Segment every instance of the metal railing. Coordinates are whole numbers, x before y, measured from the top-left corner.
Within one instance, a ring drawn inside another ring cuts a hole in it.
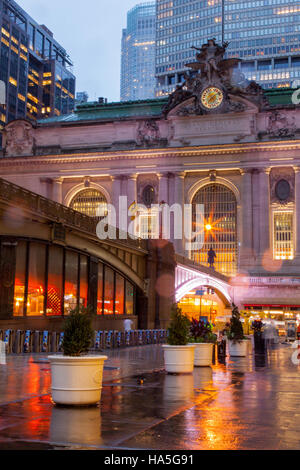
[[[50,353],[62,352],[63,333],[45,331],[19,330],[9,330],[0,330],[0,341],[4,341],[7,354]],[[91,351],[99,352],[110,349],[114,349],[138,346],[143,346],[153,344],[165,344],[167,337],[167,330],[139,330],[121,331],[111,330],[107,331],[103,330],[95,331],[93,342],[91,346]]]

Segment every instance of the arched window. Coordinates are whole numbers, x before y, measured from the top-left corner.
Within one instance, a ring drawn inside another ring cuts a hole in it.
[[[193,222],[195,225],[195,208],[196,204],[204,204],[204,221],[205,239],[204,246],[199,250],[191,252],[191,259],[198,263],[208,266],[208,252],[212,247],[217,255],[214,266],[215,270],[228,276],[235,275],[237,270],[237,203],[236,198],[233,192],[225,186],[221,184],[214,183],[205,186],[197,192],[192,202],[193,206]],[[196,232],[196,226],[192,229]]]
[[[107,208],[107,201],[104,195],[99,191],[93,188],[89,188],[83,190],[76,194],[76,196],[71,200],[70,207],[75,210],[91,217],[99,217],[99,209],[104,207],[105,211]]]

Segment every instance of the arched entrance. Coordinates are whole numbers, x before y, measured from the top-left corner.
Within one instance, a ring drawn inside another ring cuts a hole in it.
[[[230,316],[232,300],[230,290],[230,286],[226,277],[216,273],[212,275],[207,268],[197,269],[178,263],[176,268],[175,285],[175,298],[183,312],[190,318],[197,318],[201,317],[213,323],[225,323]]]

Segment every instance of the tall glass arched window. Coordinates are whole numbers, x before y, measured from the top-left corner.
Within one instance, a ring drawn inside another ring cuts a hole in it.
[[[198,263],[208,266],[208,252],[211,248],[216,252],[216,257],[214,266],[215,270],[225,275],[230,276],[235,275],[237,270],[237,203],[236,198],[233,192],[225,186],[221,184],[214,183],[205,186],[197,192],[193,200],[193,224],[195,224],[195,210],[196,204],[204,204],[204,218],[205,240],[204,245],[201,249],[191,252],[191,259]],[[196,231],[195,225],[192,230]]]
[[[105,212],[107,209],[107,201],[104,195],[99,191],[93,188],[89,188],[83,190],[76,194],[69,206],[73,209],[89,216],[99,218],[99,208],[104,208]]]

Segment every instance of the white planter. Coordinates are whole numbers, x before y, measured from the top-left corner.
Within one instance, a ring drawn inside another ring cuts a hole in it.
[[[199,367],[210,367],[212,364],[213,344],[211,343],[192,343],[195,347],[194,362],[194,366]]]
[[[163,345],[164,354],[165,368],[168,373],[192,373],[194,369],[194,355],[195,345],[177,346]]]
[[[101,398],[102,383],[104,362],[107,358],[106,356],[82,356],[78,357],[60,356],[48,356],[51,363],[52,391],[52,399],[56,404],[69,405],[92,405],[98,403]]]
[[[247,356],[248,351],[249,343],[247,340],[237,341],[239,342],[234,342],[230,340],[228,340],[228,345],[229,355],[233,357],[243,357]]]

